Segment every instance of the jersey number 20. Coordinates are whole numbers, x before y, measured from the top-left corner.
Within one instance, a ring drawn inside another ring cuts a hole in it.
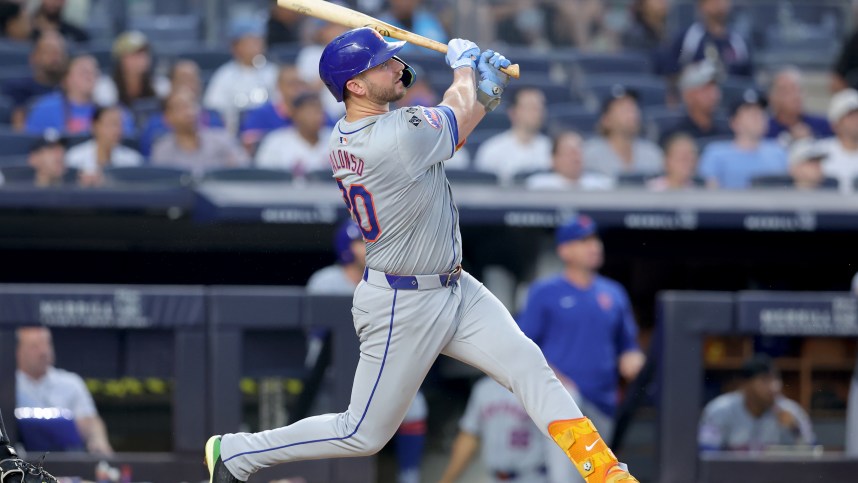
[[[364,239],[368,242],[372,242],[376,241],[381,233],[381,231],[376,214],[372,195],[363,185],[355,184],[346,189],[341,180],[337,180],[337,184],[341,191],[347,207],[362,232]]]

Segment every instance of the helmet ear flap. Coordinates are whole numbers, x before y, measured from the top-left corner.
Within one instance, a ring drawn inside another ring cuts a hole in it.
[[[413,68],[397,56],[393,56],[392,58],[402,63],[404,67],[402,77],[401,79],[405,87],[408,88],[412,86],[416,80],[417,74],[414,68]]]

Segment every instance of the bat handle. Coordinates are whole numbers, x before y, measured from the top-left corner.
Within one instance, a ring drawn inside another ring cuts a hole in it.
[[[517,80],[520,76],[520,69],[518,64],[512,64],[507,67],[499,69],[504,73]]]

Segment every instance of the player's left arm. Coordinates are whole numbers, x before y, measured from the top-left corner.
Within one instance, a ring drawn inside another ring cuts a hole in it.
[[[639,347],[637,339],[638,333],[638,326],[633,313],[631,304],[627,294],[621,286],[617,286],[618,292],[618,296],[621,307],[621,315],[622,319],[618,329],[617,339],[618,363],[618,369],[621,376],[628,381],[635,379],[645,363],[645,356]]]

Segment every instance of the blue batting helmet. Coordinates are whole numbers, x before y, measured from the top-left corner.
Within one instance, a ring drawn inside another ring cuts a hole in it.
[[[350,217],[341,223],[336,232],[334,240],[334,247],[336,254],[338,263],[345,265],[352,263],[354,260],[354,255],[351,248],[351,243],[357,240],[362,240],[362,235],[359,227]]]
[[[337,37],[326,46],[322,54],[319,65],[319,74],[326,86],[338,101],[343,102],[346,82],[365,71],[381,64],[392,58],[402,63],[405,67],[402,77],[402,81],[406,88],[411,86],[416,78],[416,72],[396,55],[404,46],[406,41],[388,42],[376,31],[368,27],[364,27],[351,30]]]

